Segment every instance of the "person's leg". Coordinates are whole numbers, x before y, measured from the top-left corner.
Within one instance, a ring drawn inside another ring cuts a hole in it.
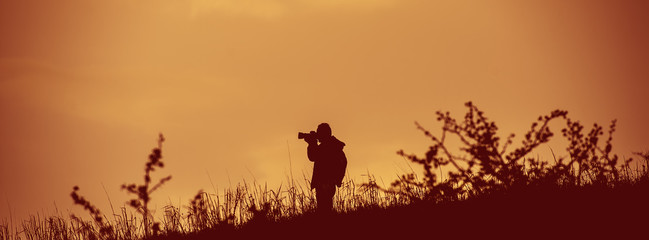
[[[331,211],[333,208],[333,196],[334,198],[336,188],[335,185],[327,185],[316,188],[316,197],[318,209],[320,211]]]
[[[320,186],[316,188],[316,196],[317,210],[320,211],[324,210],[325,208],[326,197],[325,194],[325,188],[322,186]]]

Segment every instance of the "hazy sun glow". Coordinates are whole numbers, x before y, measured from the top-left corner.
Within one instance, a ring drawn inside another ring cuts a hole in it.
[[[649,51],[648,4],[643,1],[427,1],[366,0],[342,1],[277,0],[107,1],[62,0],[58,1],[12,0],[0,2],[0,220],[43,211],[54,212],[54,202],[61,212],[73,208],[69,193],[76,184],[89,199],[106,209],[108,201],[103,185],[114,204],[121,204],[129,197],[118,188],[123,183],[140,182],[143,165],[160,132],[167,137],[162,150],[166,167],[157,176],[173,175],[173,179],[152,197],[159,208],[166,202],[185,203],[200,189],[210,191],[246,180],[277,186],[289,175],[289,152],[294,178],[310,177],[311,163],[306,159],[304,142],[295,138],[298,131],[311,131],[321,122],[331,123],[333,134],[346,143],[349,177],[362,181],[367,171],[387,184],[410,167],[395,151],[424,153],[428,142],[414,127],[414,120],[435,131],[434,110],[448,110],[457,117],[464,113],[463,103],[471,100],[499,124],[502,135],[524,132],[537,117],[560,107],[589,126],[596,122],[605,125],[618,118],[618,130],[614,136],[615,153],[631,158],[631,152],[649,150],[649,115],[644,106],[649,100]],[[567,156],[561,143],[551,146],[559,156]],[[548,147],[539,149],[539,157],[548,154]],[[562,125],[552,127],[556,133]]]

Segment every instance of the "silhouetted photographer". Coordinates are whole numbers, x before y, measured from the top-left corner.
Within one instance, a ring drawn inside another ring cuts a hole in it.
[[[312,131],[309,133],[298,133],[298,139],[303,139],[308,143],[307,154],[310,161],[314,162],[314,166],[311,184],[311,188],[316,190],[316,198],[318,211],[329,211],[333,209],[333,198],[337,187],[340,187],[346,170],[347,160],[343,150],[345,144],[332,135],[331,127],[326,123],[322,123],[317,127],[317,131]]]

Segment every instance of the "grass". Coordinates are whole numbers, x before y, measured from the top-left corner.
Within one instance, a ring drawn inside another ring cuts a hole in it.
[[[163,208],[165,214],[158,220],[161,230],[155,236],[184,236],[206,231],[214,231],[218,229],[237,229],[248,224],[255,224],[287,221],[298,216],[313,215],[316,207],[315,202],[315,196],[306,183],[271,189],[262,185],[254,185],[245,182],[239,184],[232,188],[224,190],[219,194],[200,191],[194,198],[188,201],[186,206],[178,206],[168,205]],[[119,214],[107,216],[97,210],[88,210],[91,214],[91,220],[85,220],[77,215],[61,216],[51,216],[46,218],[35,216],[23,222],[22,226],[13,230],[6,224],[0,225],[3,231],[0,235],[0,239],[19,239],[18,235],[23,235],[24,239],[140,239],[148,237],[144,225],[144,221],[140,212],[131,213],[126,206],[121,208]],[[359,187],[353,181],[346,181],[336,197],[337,210],[341,212],[353,212],[359,209],[371,206],[389,205],[386,201],[388,194],[375,189],[364,189]],[[87,209],[95,208],[86,200],[78,200],[88,204],[80,204]],[[73,192],[80,194],[78,189]]]
[[[556,110],[534,122],[518,148],[507,151],[513,144],[513,134],[503,141],[498,137],[496,124],[488,119],[476,106],[469,102],[464,119],[456,120],[448,113],[436,113],[443,129],[440,137],[416,124],[432,144],[423,157],[399,151],[400,155],[422,167],[423,175],[412,173],[401,176],[388,187],[379,186],[371,175],[362,184],[347,179],[334,198],[335,213],[316,213],[315,196],[305,175],[304,181],[294,181],[291,175],[286,184],[274,189],[255,183],[244,182],[218,193],[199,192],[183,206],[163,206],[163,216],[155,220],[148,205],[154,191],[170,180],[171,176],[160,178],[155,185],[151,173],[156,168],[162,168],[162,134],[145,165],[144,184],[123,184],[123,189],[136,196],[127,204],[135,210],[135,214],[123,206],[119,212],[106,216],[81,195],[77,186],[71,194],[73,201],[90,213],[90,221],[74,215],[44,217],[36,215],[18,225],[0,221],[0,239],[177,239],[254,238],[351,238],[458,237],[462,238],[477,237],[517,238],[561,235],[565,237],[621,237],[641,234],[649,212],[649,152],[634,153],[641,159],[633,170],[630,158],[622,161],[612,153],[612,136],[615,130],[615,120],[610,126],[604,139],[604,128],[596,124],[588,131],[577,121],[571,120],[565,111]],[[566,123],[561,133],[569,142],[567,159],[556,159],[551,163],[525,157],[535,148],[547,142],[554,136],[550,128],[551,123],[562,120]],[[449,170],[448,177],[441,182],[436,174],[443,167]],[[451,149],[448,143],[452,137],[460,144],[459,150]]]

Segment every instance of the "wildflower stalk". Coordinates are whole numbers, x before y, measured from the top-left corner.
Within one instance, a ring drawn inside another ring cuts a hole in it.
[[[151,172],[155,170],[155,167],[163,168],[164,166],[163,162],[161,161],[162,157],[161,153],[162,143],[165,139],[161,133],[158,140],[158,147],[153,149],[151,154],[149,156],[149,160],[145,165],[144,184],[140,185],[132,184],[123,184],[121,188],[129,193],[137,195],[137,198],[131,199],[128,204],[142,214],[145,236],[148,237],[152,232],[154,236],[161,231],[160,224],[152,220],[152,217],[148,208],[148,204],[151,199],[151,194],[165,183],[171,179],[171,176],[164,177],[158,181],[155,185],[151,186]]]

